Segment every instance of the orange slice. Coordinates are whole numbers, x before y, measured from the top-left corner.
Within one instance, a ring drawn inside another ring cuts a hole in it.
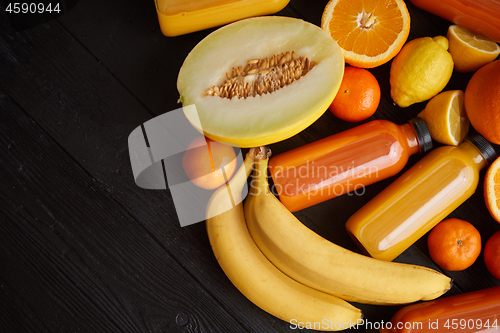
[[[389,61],[398,53],[405,43],[408,37],[410,29],[410,16],[403,0],[389,0],[385,1],[373,0],[330,0],[323,11],[321,26],[338,44],[343,50],[346,63],[356,67],[371,68],[379,66]]]
[[[484,194],[486,205],[493,218],[500,223],[500,158],[497,158],[489,167],[485,177]]]

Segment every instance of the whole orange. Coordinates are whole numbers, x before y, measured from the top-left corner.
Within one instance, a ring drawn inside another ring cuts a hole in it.
[[[236,170],[237,166],[236,154],[233,147],[212,140],[202,136],[194,139],[188,146],[183,155],[182,164],[185,172],[189,179],[196,185],[204,189],[211,190],[218,188],[229,180]]]
[[[489,141],[496,144],[500,144],[500,59],[482,67],[474,73],[467,85],[464,96],[464,103],[467,114],[471,124],[475,129]]]
[[[329,108],[332,113],[337,117],[348,122],[358,122],[366,119],[373,115],[377,109],[380,101],[381,93],[379,83],[373,74],[366,69],[354,67],[346,67],[340,87],[337,94]]]
[[[471,266],[476,260],[480,254],[481,250],[481,237],[479,232],[470,222],[455,218],[451,218],[441,222],[432,229],[429,235],[427,242],[430,255],[434,262],[444,269],[451,271],[461,271]]]
[[[484,196],[486,205],[491,215],[496,221],[500,223],[500,156],[488,167],[485,177],[484,184]]]
[[[500,280],[500,231],[498,231],[490,237],[486,243],[484,250],[484,260],[487,268],[490,273],[496,278]]]

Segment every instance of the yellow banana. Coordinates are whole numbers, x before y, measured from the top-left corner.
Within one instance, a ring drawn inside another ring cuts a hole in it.
[[[362,323],[361,311],[347,302],[337,297],[319,291],[303,285],[287,276],[270,263],[255,244],[250,235],[245,221],[241,196],[242,190],[250,173],[256,157],[255,150],[251,150],[246,157],[244,163],[226,186],[217,190],[210,199],[207,209],[207,229],[210,242],[215,256],[226,275],[239,291],[252,302],[265,311],[297,327],[301,326],[310,327],[319,330],[338,331]]]
[[[290,277],[308,286],[353,302],[388,305],[393,304],[404,304],[422,300],[430,300],[438,297],[450,289],[452,280],[443,274],[426,267],[379,260],[347,250],[321,237],[303,224],[270,192],[267,180],[267,171],[268,159],[255,162],[259,165],[254,172],[258,175],[251,183],[251,189],[244,205],[245,215],[250,233],[258,247],[272,263]]]

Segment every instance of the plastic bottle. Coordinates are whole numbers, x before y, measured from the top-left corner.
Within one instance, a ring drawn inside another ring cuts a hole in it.
[[[497,0],[409,0],[415,5],[429,12],[456,24],[464,27],[470,30],[483,35],[500,43],[500,2]]]
[[[380,329],[380,333],[422,333],[426,332],[445,333],[459,332],[464,333],[498,333],[500,330],[500,321],[499,317],[500,309],[500,286],[497,286],[452,296],[440,298],[436,300],[418,303],[406,306],[398,311],[392,318],[390,322],[385,323],[384,328]]]
[[[475,191],[478,185],[480,171],[496,158],[494,147],[479,134],[468,137],[460,146],[442,146],[433,150],[403,174],[349,218],[346,224],[347,231],[365,253],[375,258],[391,261],[413,244],[471,196]]]
[[[259,16],[271,14],[278,12],[288,4],[290,0],[197,0],[193,1],[175,0],[155,0],[157,14],[161,30],[164,35],[169,37],[181,35],[230,23],[242,19],[254,16]]]
[[[432,141],[425,122],[420,118],[415,118],[401,126],[385,120],[375,120],[281,154],[271,157],[269,170],[274,182],[274,188],[282,202],[290,211],[294,212],[352,191],[365,191],[363,187],[395,175],[402,170],[407,163],[409,156],[420,152],[424,152],[432,148]]]

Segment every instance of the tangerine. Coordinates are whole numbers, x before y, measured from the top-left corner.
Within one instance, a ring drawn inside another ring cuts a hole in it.
[[[186,174],[193,184],[203,189],[212,190],[216,189],[226,183],[236,171],[237,165],[236,154],[233,147],[212,140],[203,136],[197,137],[191,141],[184,154],[182,160],[183,167]]]
[[[489,272],[496,278],[500,280],[500,231],[498,231],[490,237],[486,243],[484,250],[484,258],[485,264]]]
[[[366,119],[373,115],[377,109],[380,101],[381,93],[380,87],[378,82],[374,75],[366,69],[349,66],[345,68],[344,75],[338,92],[329,108],[332,113],[337,117],[348,122],[358,122]]]
[[[471,124],[477,131],[489,141],[495,144],[500,144],[500,59],[482,67],[476,71],[468,82],[464,95],[464,105]]]
[[[410,29],[410,15],[403,0],[388,0],[384,1],[374,0],[353,1],[349,0],[330,0],[324,10],[321,21],[321,26],[337,43],[343,50],[346,63],[360,68],[372,68],[388,62],[399,52],[407,40]]]
[[[485,202],[488,209],[490,213],[495,220],[500,223],[500,158],[497,158],[490,166],[487,171],[485,176],[484,191]]]
[[[461,271],[471,266],[476,260],[480,254],[481,250],[481,237],[479,232],[470,222],[455,218],[450,218],[441,222],[432,229],[429,235],[427,242],[430,255],[434,262],[444,269],[450,271]]]

